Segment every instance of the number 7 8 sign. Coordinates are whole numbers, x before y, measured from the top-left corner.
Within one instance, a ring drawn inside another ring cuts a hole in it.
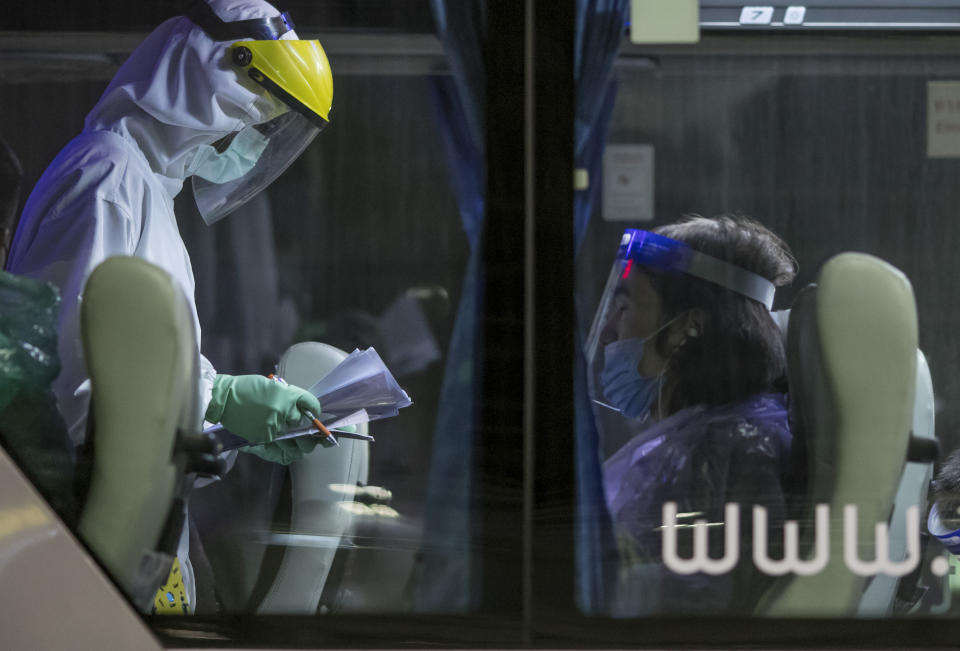
[[[739,20],[740,24],[766,25],[771,23],[774,10],[773,6],[746,6],[742,8]]]

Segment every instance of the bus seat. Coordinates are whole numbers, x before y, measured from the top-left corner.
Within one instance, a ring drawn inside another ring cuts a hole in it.
[[[197,473],[212,476],[222,471],[215,443],[199,434],[202,424],[198,391],[200,375],[193,320],[186,297],[173,279],[161,269],[136,257],[111,257],[94,269],[85,287],[81,311],[81,328],[85,358],[91,382],[91,410],[87,445],[92,445],[91,479],[79,517],[78,532],[96,556],[141,610],[149,611],[156,592],[167,577],[183,527],[186,501]]]
[[[907,532],[906,513],[909,506],[918,505],[922,523],[927,510],[928,488],[933,475],[932,463],[913,459],[909,454],[895,498],[893,511],[889,524],[890,560],[903,561],[907,556]],[[917,367],[916,388],[912,432],[913,437],[935,441],[934,395],[930,370],[923,352],[917,349]],[[858,608],[858,615],[872,617],[883,617],[901,613],[894,611],[900,589],[900,579],[886,574],[880,574],[872,578],[861,597]]]
[[[890,608],[891,590],[880,585],[863,601],[868,579],[849,570],[844,558],[843,506],[857,505],[857,549],[861,560],[873,561],[875,523],[889,522],[899,493],[905,503],[922,497],[929,470],[904,475],[915,419],[925,428],[923,435],[932,435],[931,391],[926,387],[920,410],[916,400],[918,382],[929,388],[923,364],[918,371],[917,320],[912,287],[903,273],[879,259],[862,253],[843,253],[831,259],[821,269],[816,286],[805,288],[794,302],[790,316],[787,341],[795,467],[801,471],[792,497],[796,499],[791,518],[801,522],[801,557],[809,558],[813,552],[815,504],[826,504],[830,507],[829,560],[822,570],[806,577],[790,573],[776,580],[758,610],[769,616],[850,616],[856,614],[862,603],[865,612],[876,613]],[[892,555],[898,543],[892,541]]]
[[[353,501],[353,488],[367,483],[369,463],[369,442],[340,438],[338,448],[318,447],[300,460],[290,464],[291,488],[291,519],[289,533],[272,532],[270,543],[284,546],[284,553],[275,577],[256,611],[262,614],[316,614],[325,583],[343,535],[349,530],[353,517],[348,505]],[[290,384],[306,388],[311,386],[327,374],[347,356],[345,352],[332,346],[317,342],[303,342],[292,346],[282,355],[277,368],[279,374]],[[368,433],[368,424],[357,425],[359,433]]]

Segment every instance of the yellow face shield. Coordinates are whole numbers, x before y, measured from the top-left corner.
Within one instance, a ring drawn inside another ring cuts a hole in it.
[[[246,72],[250,79],[262,86],[275,97],[319,126],[326,124],[332,103],[333,83],[329,63],[322,47],[318,40],[261,40],[240,42],[232,45],[232,59],[235,65]]]
[[[200,152],[189,170],[193,176],[193,191],[197,206],[205,221],[210,224],[224,217],[264,189],[293,162],[328,123],[333,94],[332,74],[326,54],[318,40],[280,39],[294,28],[287,13],[273,18],[223,22],[204,1],[195,4],[186,15],[216,41],[229,41],[229,56],[239,76],[258,84],[277,107],[270,120],[244,128],[234,136],[225,151],[215,151],[211,146]]]

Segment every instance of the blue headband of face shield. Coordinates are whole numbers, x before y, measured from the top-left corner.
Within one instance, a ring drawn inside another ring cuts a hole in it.
[[[623,265],[620,277],[626,278],[634,264],[669,272],[685,273],[718,285],[765,305],[768,310],[772,308],[775,292],[775,285],[766,278],[737,266],[693,249],[685,243],[648,231],[628,229],[623,234],[616,262]]]

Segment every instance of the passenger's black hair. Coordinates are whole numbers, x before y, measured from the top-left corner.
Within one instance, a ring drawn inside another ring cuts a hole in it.
[[[947,529],[952,530],[960,528],[960,448],[951,452],[939,470],[935,478],[931,483],[932,494],[941,522]]]
[[[686,341],[674,351],[667,350],[667,329],[660,333],[655,342],[658,352],[667,359],[661,413],[665,416],[692,405],[718,405],[741,401],[761,392],[786,391],[786,360],[782,333],[766,306],[755,300],[710,282],[685,274],[645,270],[661,300],[660,324],[697,308],[703,315],[697,336],[687,336]],[[760,275],[779,287],[790,283],[796,275],[797,263],[787,245],[769,229],[754,221],[741,216],[726,215],[710,218],[690,215],[675,223],[656,228],[655,232],[687,244],[694,249]]]

